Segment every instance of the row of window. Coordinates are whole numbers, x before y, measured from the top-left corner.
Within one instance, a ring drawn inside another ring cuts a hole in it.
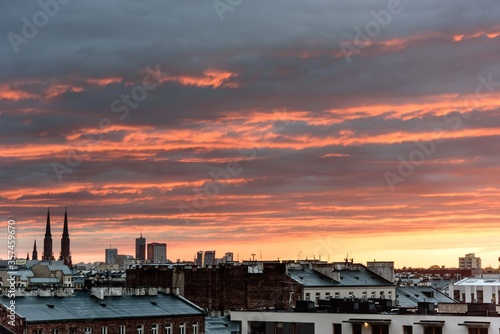
[[[379,298],[380,298],[384,299],[386,295],[384,291],[379,291]],[[326,291],[325,295],[325,299],[330,299],[331,297],[331,293]],[[318,291],[315,295],[316,300],[320,299],[322,294]],[[371,291],[371,298],[377,298],[376,291]],[[340,293],[341,292],[335,292],[334,294],[334,298],[341,298]],[[311,300],[311,295],[310,293],[306,293],[305,298],[307,300]],[[392,295],[392,291],[387,291],[388,299],[391,299]],[[362,291],[362,296],[366,298],[367,296],[367,291]],[[347,295],[354,297],[355,293],[351,291],[347,293],[349,294]]]
[[[150,329],[149,333],[145,333],[144,325],[140,324],[136,326],[135,334],[161,334],[159,324],[153,324]],[[173,334],[173,324],[166,324],[164,328],[163,334]],[[179,323],[179,334],[187,334],[186,329],[187,328],[186,323]],[[119,325],[119,334],[123,334],[132,333],[131,330],[127,331],[127,327],[124,325]],[[192,334],[198,334],[198,323],[192,323]],[[108,326],[101,326],[99,334],[108,334]],[[92,334],[93,332],[92,327],[85,327],[84,334]],[[38,329],[32,331],[32,334],[44,334],[44,330]],[[69,329],[67,334],[76,334],[76,328],[74,327]],[[51,334],[64,334],[58,329],[53,329]]]
[[[386,325],[371,325],[371,334],[389,334],[389,327]],[[423,333],[426,334],[442,334],[442,327],[438,326],[425,326]],[[488,328],[468,328],[468,334],[488,334]],[[359,334],[363,333],[361,324],[352,324],[352,334]],[[342,334],[342,329],[341,324],[333,324],[333,334]],[[413,326],[403,326],[403,334],[413,334]]]

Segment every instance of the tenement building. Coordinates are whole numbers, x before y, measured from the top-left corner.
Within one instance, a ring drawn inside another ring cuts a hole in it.
[[[77,294],[76,296],[60,298],[56,297],[45,298],[28,296],[15,299],[15,312],[10,312],[11,307],[11,299],[4,296],[0,298],[0,333],[29,334],[124,334],[128,333],[137,334],[200,334],[205,332],[204,322],[205,314],[204,310],[180,296],[169,294],[127,296],[120,296],[97,298],[88,294]]]

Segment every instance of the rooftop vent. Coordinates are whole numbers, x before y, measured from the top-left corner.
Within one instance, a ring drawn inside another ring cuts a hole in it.
[[[54,308],[55,306],[52,304],[48,304],[46,305],[50,308]]]
[[[104,303],[99,303],[102,307],[106,307],[107,305]]]
[[[155,306],[157,306],[157,302],[153,301],[150,301],[151,304]]]

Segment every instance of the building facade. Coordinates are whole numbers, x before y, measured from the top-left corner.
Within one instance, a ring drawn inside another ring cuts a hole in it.
[[[448,314],[425,315],[421,314],[410,315],[388,314],[313,313],[254,311],[231,311],[231,320],[241,322],[241,334],[280,334],[289,333],[312,334],[325,334],[329,333],[338,334],[447,334],[498,334],[500,330],[500,317],[474,316],[460,316]]]
[[[118,250],[115,248],[107,248],[109,249],[105,249],[105,263],[108,264],[116,264],[116,258],[118,254]]]
[[[147,244],[147,259],[150,263],[163,264],[167,262],[167,244],[165,243],[160,243],[155,242]]]
[[[142,236],[142,232],[139,238],[136,238],[136,244],[135,242],[136,247],[136,251],[135,255],[136,259],[143,261],[146,259],[146,239]]]
[[[160,294],[152,296],[124,296],[99,299],[86,294],[82,294],[74,297],[54,298],[27,297],[16,299],[15,304],[15,312],[11,315],[10,308],[10,300],[6,298],[0,298],[0,332],[19,334],[201,334],[205,332],[204,323],[205,314],[203,310],[189,301],[179,296]]]
[[[467,254],[463,257],[459,257],[459,268],[464,269],[481,269],[482,267],[481,258],[477,257],[476,258],[474,253],[471,253]]]

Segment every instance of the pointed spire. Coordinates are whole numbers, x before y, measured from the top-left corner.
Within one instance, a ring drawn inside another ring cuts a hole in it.
[[[67,208],[65,207],[64,223],[63,232],[63,236],[67,236],[69,235],[68,228],[68,223],[67,212]]]
[[[49,236],[51,235],[50,218],[50,208],[48,208],[47,214],[46,231],[45,236]]]

